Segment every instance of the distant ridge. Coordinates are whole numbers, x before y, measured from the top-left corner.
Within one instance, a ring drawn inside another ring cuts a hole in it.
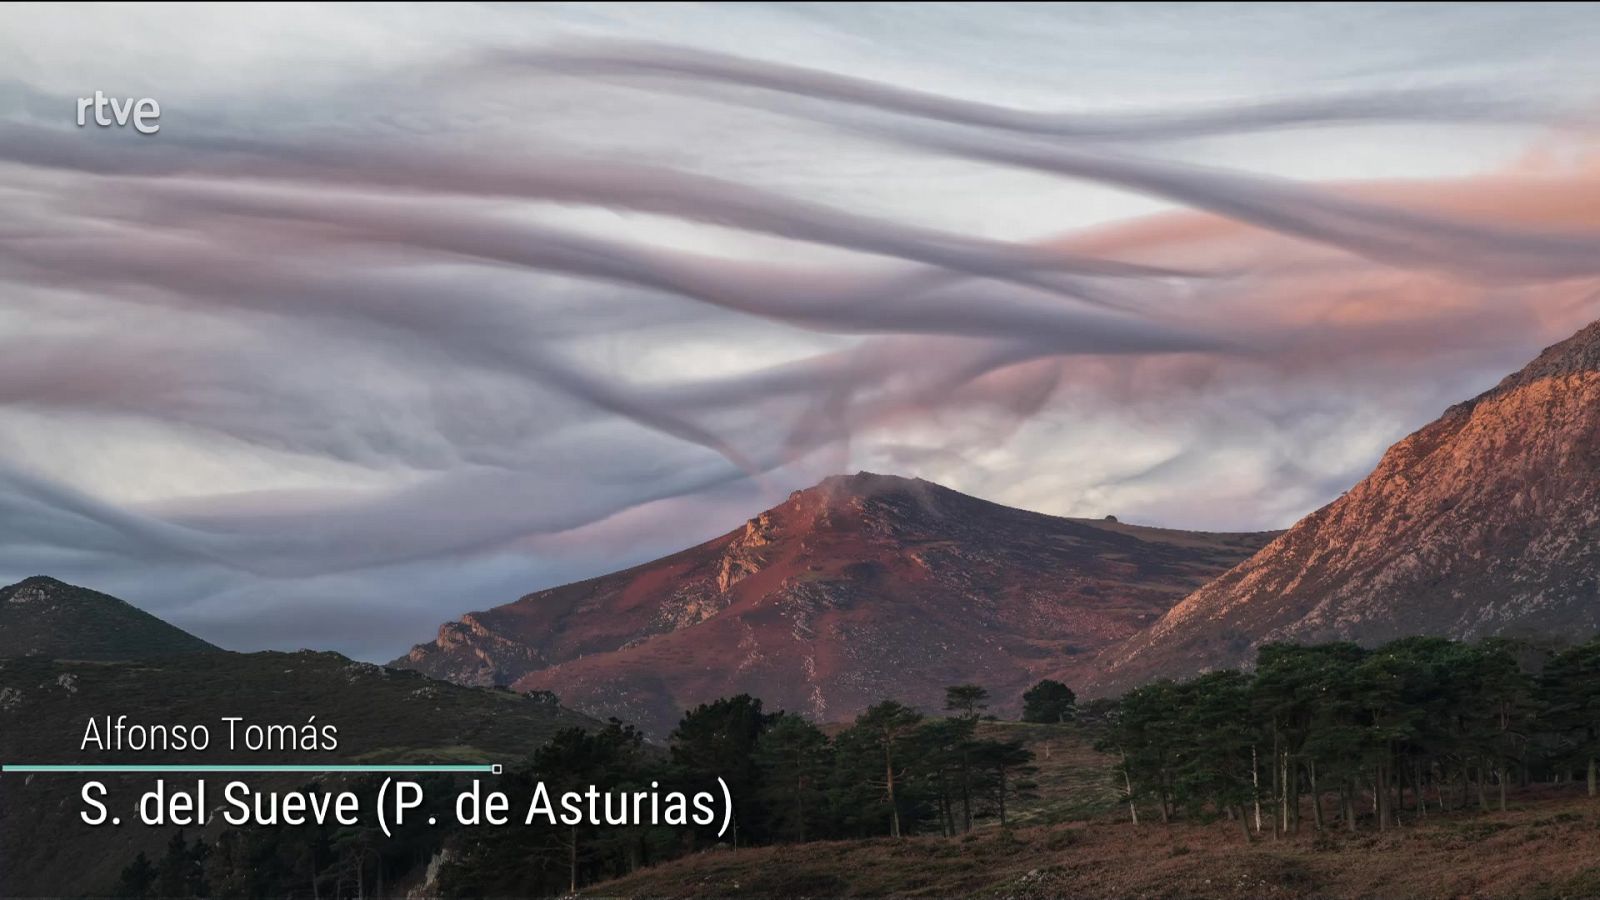
[[[190,653],[221,652],[219,648],[117,598],[44,576],[34,576],[0,590],[0,657],[37,657],[107,661],[140,659]]]

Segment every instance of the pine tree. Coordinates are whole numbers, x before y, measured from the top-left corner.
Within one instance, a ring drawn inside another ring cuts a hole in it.
[[[897,764],[897,754],[922,720],[921,714],[895,700],[885,700],[863,712],[856,720],[855,725],[869,735],[882,754],[885,796],[890,810],[890,837],[901,838],[901,813],[896,792]]]
[[[156,869],[154,889],[157,895],[163,898],[188,898],[205,896],[204,865],[209,849],[203,840],[198,840],[191,846],[186,840],[181,827],[169,841],[162,859]]]
[[[974,683],[947,687],[946,692],[945,709],[961,717],[976,719],[981,715],[981,711],[988,708],[989,691]]]
[[[1217,812],[1236,815],[1248,842],[1251,837],[1245,814],[1245,804],[1254,797],[1252,748],[1259,742],[1259,732],[1251,715],[1252,687],[1250,678],[1238,671],[1226,670],[1205,674],[1184,685],[1180,693],[1179,726],[1186,737],[1177,752],[1176,795],[1192,809],[1209,801]]]
[[[1589,796],[1600,794],[1600,772],[1596,772],[1600,764],[1600,639],[1595,639],[1556,654],[1549,660],[1542,673],[1540,681],[1542,697],[1547,705],[1546,719],[1557,737],[1557,757],[1563,762],[1584,772]]]
[[[143,900],[150,897],[157,881],[157,871],[144,852],[140,851],[129,865],[122,869],[115,893],[117,897],[129,900]]]
[[[1018,741],[979,741],[972,747],[971,758],[974,769],[986,776],[983,781],[984,793],[992,801],[1002,828],[1009,825],[1008,811],[1013,800],[1032,795],[1036,785],[1028,778],[1037,771],[1031,764],[1034,755]]]
[[[768,839],[767,815],[762,802],[761,778],[755,751],[762,735],[777,716],[763,713],[761,700],[742,694],[698,706],[686,713],[669,738],[672,761],[685,783],[699,789],[715,789],[719,777],[727,782],[734,799],[734,840],[760,842]]]
[[[833,752],[827,737],[815,726],[799,716],[780,714],[759,737],[755,754],[761,785],[772,822],[770,832],[774,838],[804,842],[814,831],[812,825],[826,813],[824,788],[833,763]]]

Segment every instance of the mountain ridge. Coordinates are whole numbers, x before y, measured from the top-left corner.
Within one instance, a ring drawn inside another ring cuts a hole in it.
[[[1143,627],[1183,595],[1262,545],[1269,534],[1210,534],[1050,516],[993,503],[924,480],[862,472],[828,477],[716,538],[630,569],[537,592],[442,625],[439,636],[391,664],[464,683],[510,683],[520,690],[550,690],[586,713],[640,722],[651,734],[665,734],[688,705],[746,691],[778,706],[823,720],[847,717],[888,695],[937,710],[946,686],[971,680],[988,685],[1000,706],[1013,707],[1021,690],[1044,675],[1070,677],[1098,649]]]
[[[1301,520],[1253,556],[1175,605],[1151,628],[1104,652],[1099,662],[1104,673],[1091,687],[1095,693],[1113,693],[1154,677],[1248,664],[1257,646],[1273,640],[1350,640],[1370,644],[1415,633],[1468,639],[1498,634],[1549,637],[1600,632],[1600,350],[1600,321],[1542,351],[1533,361],[1470,400],[1450,406],[1439,418],[1389,447],[1374,471],[1340,497]]]

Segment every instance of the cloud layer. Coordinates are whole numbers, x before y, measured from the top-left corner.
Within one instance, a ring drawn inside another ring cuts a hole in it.
[[[382,659],[427,636],[427,624],[549,584],[618,567],[723,531],[793,489],[841,468],[890,469],[1031,508],[1210,528],[1280,527],[1352,482],[1386,444],[1600,312],[1600,180],[1580,99],[1511,85],[1331,83],[1179,106],[1062,111],[994,97],[959,96],[840,68],[731,55],[724,49],[595,39],[516,42],[488,33],[400,68],[339,72],[317,85],[174,106],[157,137],[78,130],[60,113],[73,99],[38,77],[6,84],[0,124],[0,285],[0,576],[51,572],[115,591],[229,646],[318,644]],[[1382,181],[1285,176],[1284,133],[1342,152],[1407,135],[1477,134],[1483,158],[1424,180],[1406,158]],[[1504,138],[1542,151],[1508,166]]]

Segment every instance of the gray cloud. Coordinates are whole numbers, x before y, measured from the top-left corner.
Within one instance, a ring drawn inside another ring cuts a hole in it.
[[[1348,123],[1497,121],[1543,123],[1577,113],[1534,97],[1501,97],[1461,87],[1405,87],[1382,90],[1342,91],[1325,96],[1295,96],[1259,99],[1191,111],[1162,110],[1099,113],[1039,111],[958,98],[813,68],[661,44],[594,41],[545,51],[502,51],[485,64],[492,70],[536,69],[555,75],[630,78],[657,87],[675,88],[695,94],[721,89],[724,100],[759,103],[742,93],[753,89],[789,96],[842,103],[899,115],[1027,135],[1085,140],[1155,141],[1284,128]]]
[[[65,99],[34,89],[0,131],[0,286],[0,571],[20,577],[40,568],[120,591],[218,640],[243,646],[307,641],[294,617],[325,607],[339,647],[382,658],[427,635],[420,625],[554,582],[614,568],[717,533],[825,472],[885,460],[990,497],[1056,510],[1111,504],[1169,522],[1269,525],[1308,506],[1452,391],[1476,384],[1562,324],[1593,310],[1592,285],[1549,285],[1597,276],[1594,235],[1464,220],[1299,183],[1163,160],[1174,139],[1327,124],[1542,120],[1550,111],[1454,90],[1318,91],[1188,111],[1070,115],[907,90],[858,76],[661,47],[583,45],[563,53],[477,50],[379,95],[354,78],[348,94],[407,104],[407,116],[358,116],[349,97],[314,98],[291,124],[197,111],[143,142],[78,131],[45,117]],[[572,83],[594,86],[579,121],[614,116],[648,134],[732,99],[727,142],[825,160],[842,136],[876,166],[857,174],[868,188],[902,168],[958,161],[937,201],[974,216],[1014,210],[1048,224],[1056,197],[970,191],[1017,170],[1114,187],[1264,229],[1222,238],[1260,252],[1195,261],[1153,250],[1125,258],[1091,252],[1073,238],[996,239],[1028,228],[960,228],[809,184],[822,177],[761,158],[716,176],[690,170],[674,146],[592,156],[531,129],[519,143],[461,140],[445,129],[394,126],[437,114],[509,134],[491,105],[443,110],[464,97],[429,85],[460,73],[514,87],[559,112]],[[1307,446],[1337,444],[1339,419],[1375,397],[1383,402],[1344,456],[1307,460]],[[1369,315],[1368,291],[1387,290],[1406,315]],[[1367,284],[1436,271],[1452,280]],[[792,117],[803,129],[769,134],[774,115]],[[1406,395],[1392,385],[1412,378],[1435,386]],[[530,77],[530,63],[562,78]]]
[[[940,97],[799,67],[654,47],[617,48],[521,57],[546,66],[670,79],[686,77],[729,87],[753,85],[778,96],[765,107],[819,120],[909,146],[1042,171],[1146,193],[1298,238],[1321,242],[1386,263],[1442,269],[1479,276],[1525,279],[1582,278],[1600,274],[1600,234],[1542,232],[1453,219],[1349,198],[1287,181],[1148,158],[1124,148],[1089,148],[1090,139],[1114,137],[1127,141],[1365,119],[1553,121],[1561,117],[1527,102],[1515,104],[1474,96],[1397,91],[1327,100],[1289,100],[1182,116],[1097,117],[1033,113]],[[782,102],[785,97],[814,98],[902,114],[910,120],[864,120]],[[951,123],[980,128],[954,129],[935,126]],[[987,134],[983,131],[1019,132],[1025,136]]]
[[[924,263],[961,272],[1050,288],[1056,283],[1037,272],[1143,277],[1191,274],[1179,270],[1080,257],[1064,251],[978,239],[859,215],[704,175],[630,162],[594,161],[523,152],[515,163],[418,147],[407,150],[333,143],[289,145],[261,140],[203,139],[175,148],[153,144],[128,148],[105,141],[82,141],[58,129],[19,123],[0,135],[0,158],[27,165],[105,175],[180,176],[263,179],[348,188],[370,187],[406,192],[451,193],[581,204],[659,214]]]

